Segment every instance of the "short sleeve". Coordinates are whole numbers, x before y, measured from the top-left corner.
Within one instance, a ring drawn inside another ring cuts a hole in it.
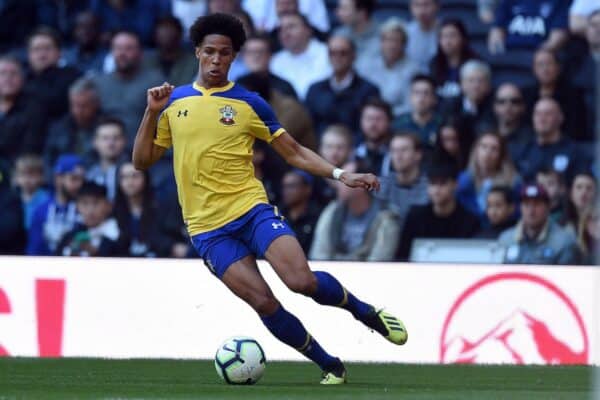
[[[167,110],[166,109],[160,114],[157,126],[156,136],[154,140],[154,144],[169,149],[172,145],[172,141],[170,127],[169,123]]]
[[[269,104],[264,100],[258,96],[254,96],[248,102],[254,112],[251,114],[250,121],[250,128],[251,134],[257,138],[265,141],[269,143],[274,139],[279,136],[285,131],[281,126],[276,117],[274,112]]]

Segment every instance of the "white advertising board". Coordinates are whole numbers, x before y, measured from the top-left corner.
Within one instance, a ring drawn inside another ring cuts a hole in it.
[[[398,315],[405,323],[409,332],[408,344],[400,347],[392,345],[354,320],[348,312],[331,307],[318,306],[311,299],[289,292],[266,263],[260,263],[261,271],[282,304],[301,319],[307,328],[328,351],[346,360],[431,363],[600,364],[600,346],[599,305],[600,269],[589,267],[464,266],[444,264],[360,263],[313,262],[312,269],[330,271],[357,297]],[[249,307],[230,293],[198,260],[175,260],[0,257],[0,355],[8,356],[142,358],[212,358],[217,347],[225,338],[235,335],[253,336],[261,342],[269,359],[302,360],[301,355],[274,339]]]

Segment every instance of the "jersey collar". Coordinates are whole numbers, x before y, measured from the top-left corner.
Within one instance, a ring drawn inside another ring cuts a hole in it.
[[[193,88],[201,92],[204,96],[209,96],[215,93],[224,92],[231,89],[234,85],[234,82],[230,81],[225,85],[225,86],[212,88],[208,89],[201,86],[195,81],[193,83]]]

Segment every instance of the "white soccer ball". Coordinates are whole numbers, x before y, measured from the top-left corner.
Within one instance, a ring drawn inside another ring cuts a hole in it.
[[[215,357],[215,367],[218,374],[227,384],[255,384],[262,376],[266,366],[266,360],[264,351],[258,342],[250,337],[236,336],[228,339],[218,348]]]

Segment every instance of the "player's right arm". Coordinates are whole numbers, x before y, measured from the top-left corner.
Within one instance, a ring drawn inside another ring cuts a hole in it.
[[[147,106],[135,138],[132,157],[133,163],[136,169],[141,170],[147,169],[160,159],[167,148],[154,144],[154,138],[160,113],[165,107],[174,88],[175,87],[165,82],[162,86],[154,87],[147,91]]]

